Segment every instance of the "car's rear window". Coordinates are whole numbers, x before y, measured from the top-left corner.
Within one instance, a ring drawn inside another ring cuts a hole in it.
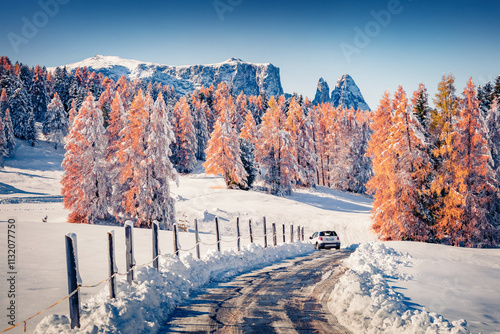
[[[325,232],[320,232],[320,236],[337,236],[336,232],[334,231],[323,231]]]

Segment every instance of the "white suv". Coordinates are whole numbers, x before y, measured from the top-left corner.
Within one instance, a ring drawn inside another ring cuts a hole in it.
[[[340,249],[340,244],[341,246],[340,240],[336,232],[334,231],[319,231],[321,232],[316,232],[309,238],[313,244],[314,244],[316,249],[329,248],[333,248]]]

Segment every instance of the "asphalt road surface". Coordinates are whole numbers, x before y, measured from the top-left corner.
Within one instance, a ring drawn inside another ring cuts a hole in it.
[[[225,283],[212,284],[177,308],[172,316],[162,329],[161,333],[349,333],[328,310],[327,302],[336,283],[345,270],[340,264],[341,260],[349,256],[352,252],[348,250],[321,250],[310,255],[292,259],[238,276]]]

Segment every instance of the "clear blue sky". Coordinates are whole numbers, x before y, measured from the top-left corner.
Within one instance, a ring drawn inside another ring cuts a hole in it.
[[[270,62],[281,68],[282,85],[286,93],[297,92],[313,98],[318,80],[321,76],[333,87],[338,77],[347,72],[354,78],[372,109],[376,107],[384,91],[388,88],[392,93],[400,83],[410,95],[422,81],[433,95],[443,74],[453,73],[457,80],[457,91],[462,91],[470,75],[476,83],[483,84],[500,74],[500,3],[496,0],[485,1],[443,0],[406,0],[362,1],[348,0],[310,1],[212,0],[141,1],[49,0],[34,1],[18,0],[2,0],[0,16],[0,54],[32,66],[37,64],[51,66],[67,64],[100,54],[117,56],[172,65],[181,65],[220,62],[234,56],[250,62]],[[41,3],[51,4],[55,1],[63,2],[56,11],[52,4],[50,15],[44,14]],[[26,28],[26,22],[39,24],[36,32]],[[390,13],[390,17],[383,14],[377,21],[372,13]],[[23,38],[22,42],[11,42],[14,35]],[[368,36],[364,39],[360,37],[359,30]]]

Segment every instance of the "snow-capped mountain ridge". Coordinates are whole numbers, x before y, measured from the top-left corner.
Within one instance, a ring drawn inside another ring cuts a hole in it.
[[[117,81],[123,75],[131,80],[138,79],[157,82],[174,87],[178,93],[185,94],[203,86],[207,87],[212,84],[217,85],[221,82],[225,82],[232,87],[236,93],[243,92],[248,95],[257,95],[264,91],[268,96],[283,94],[279,72],[279,68],[269,63],[254,63],[246,62],[238,58],[230,58],[223,62],[214,64],[173,66],[122,58],[114,56],[97,55],[82,61],[65,65],[68,71],[72,71],[79,67],[86,67],[92,70],[103,74]],[[53,71],[56,68],[48,68]]]

